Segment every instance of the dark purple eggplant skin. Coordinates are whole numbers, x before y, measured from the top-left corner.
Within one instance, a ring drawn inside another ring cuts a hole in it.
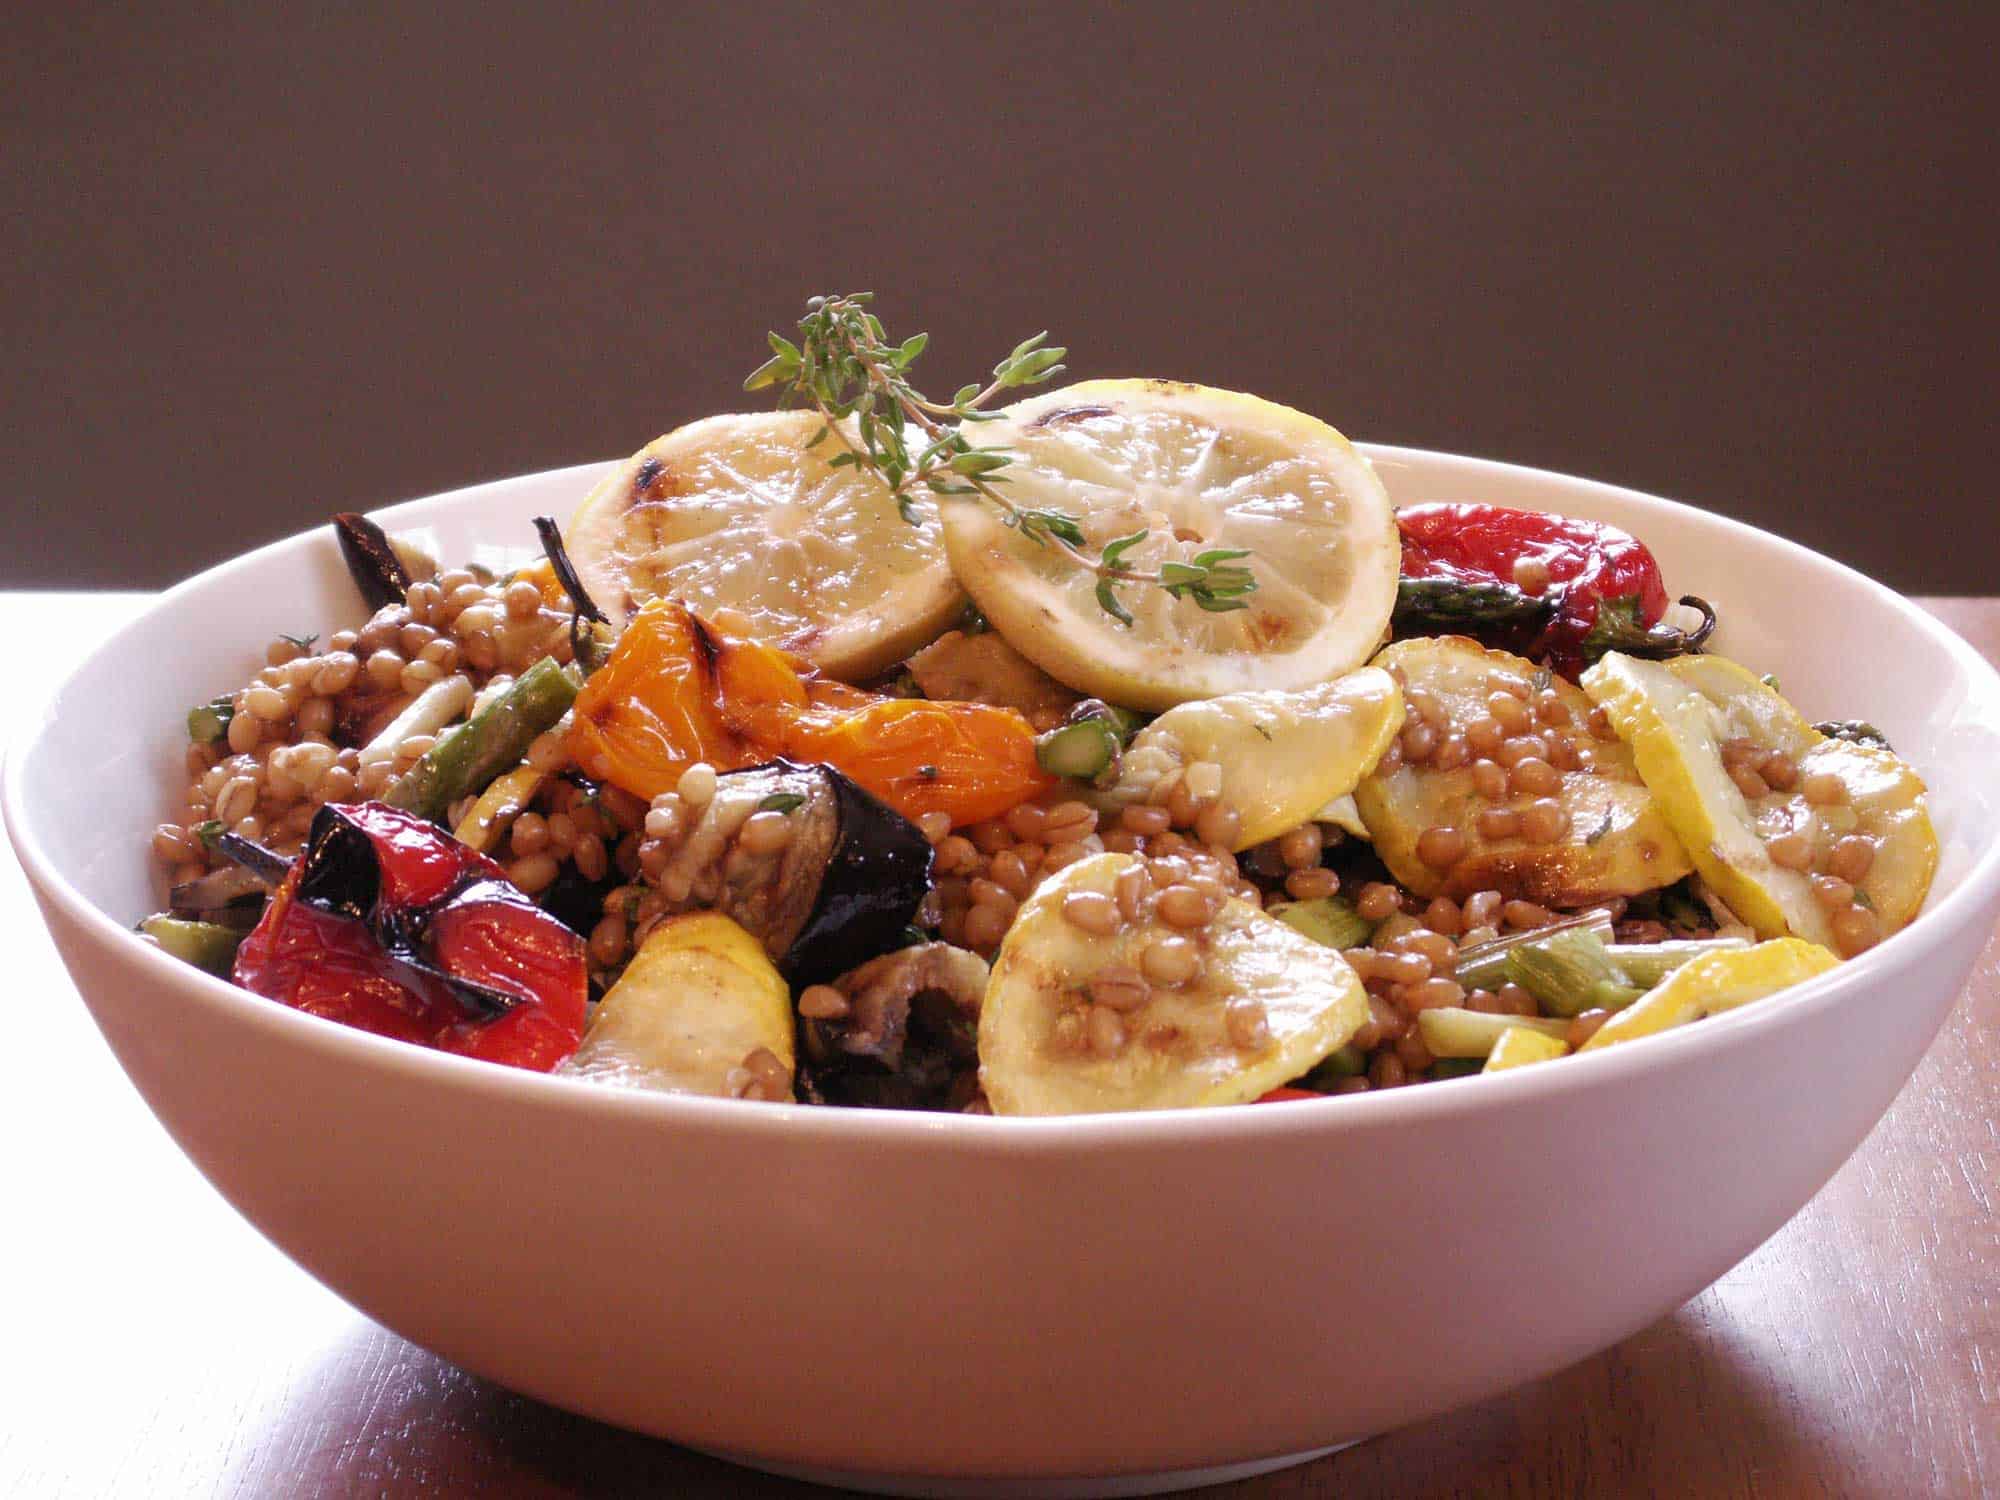
[[[347,568],[370,611],[378,611],[387,605],[403,603],[412,579],[382,528],[358,513],[342,512],[332,518],[333,527]]]
[[[778,966],[793,986],[822,983],[897,945],[930,887],[933,848],[919,828],[833,767],[817,766],[808,769],[825,777],[833,789],[837,811],[836,843],[824,866],[818,896],[804,926]]]
[[[391,907],[382,901],[381,854],[372,835],[356,821],[349,809],[325,803],[315,815],[301,859],[304,863],[296,890],[296,900],[333,916],[366,925],[382,950],[384,961],[444,982],[474,1019],[493,1020],[522,1002],[520,996],[472,981],[438,966],[430,957],[426,935],[432,923],[449,908],[486,902],[532,907],[534,903],[487,861],[459,847],[466,867],[451,890],[424,907]]]

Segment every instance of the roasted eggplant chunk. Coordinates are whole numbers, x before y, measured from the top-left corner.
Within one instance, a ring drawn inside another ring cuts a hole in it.
[[[715,890],[712,898],[695,903],[729,916],[757,938],[795,988],[832,978],[891,945],[910,922],[928,889],[932,849],[920,830],[835,769],[776,761],[719,776],[714,795],[659,877],[667,892]],[[775,814],[783,823],[750,824],[761,814]]]
[[[989,966],[978,955],[943,943],[927,943],[884,954],[838,978],[831,987],[842,997],[835,1014],[801,1017],[799,1043],[800,1087],[812,1102],[894,1108],[963,1108],[977,1093],[977,1027]]]

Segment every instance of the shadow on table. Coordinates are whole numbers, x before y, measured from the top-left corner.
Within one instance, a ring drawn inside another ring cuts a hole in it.
[[[1553,1376],[1425,1423],[1393,1432],[1281,1476],[1198,1491],[1203,1500],[1271,1500],[1275,1496],[1339,1495],[1344,1500],[1392,1496],[1458,1497],[1750,1497],[1832,1495],[1870,1500],[1910,1494],[1901,1464],[1874,1462],[1854,1449],[1841,1425],[1842,1414],[1784,1398],[1781,1383],[1762,1369],[1758,1347],[1703,1297],[1621,1344]]]
[[[1778,1382],[1760,1372],[1756,1345],[1702,1299],[1607,1352],[1532,1385],[1291,1471],[1197,1493],[1215,1500],[1338,1494],[1345,1500],[1382,1496],[1756,1496],[1823,1493],[1863,1497],[1903,1493],[1887,1472],[1851,1449],[1834,1413],[1777,1398]],[[299,1377],[277,1419],[249,1436],[224,1494],[321,1496],[473,1494],[516,1496],[717,1495],[793,1500],[831,1492],[754,1473],[667,1443],[576,1417],[477,1378],[373,1325],[360,1322]]]
[[[351,1333],[331,1346],[296,1380],[278,1417],[246,1438],[245,1449],[220,1493],[243,1496],[319,1496],[490,1495],[512,1497],[712,1495],[764,1500],[796,1500],[835,1492],[754,1473],[665,1442],[572,1415],[475,1377],[373,1324],[357,1321]]]

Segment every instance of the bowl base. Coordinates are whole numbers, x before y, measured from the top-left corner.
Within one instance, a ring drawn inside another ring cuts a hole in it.
[[[747,1455],[711,1449],[696,1450],[734,1464],[794,1480],[865,1493],[937,1500],[1093,1500],[1166,1494],[1245,1479],[1308,1462],[1366,1440],[1359,1438],[1325,1447],[1220,1466],[1105,1476],[1072,1476],[1026,1479],[901,1475],[840,1470],[765,1461]]]

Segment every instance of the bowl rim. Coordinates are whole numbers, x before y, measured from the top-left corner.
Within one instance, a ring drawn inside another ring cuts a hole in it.
[[[796,1142],[802,1129],[824,1144],[902,1145],[942,1143],[980,1155],[1036,1155],[1084,1144],[1133,1148],[1258,1140],[1304,1131],[1386,1128],[1618,1087],[1636,1074],[1674,1067],[1806,1019],[1885,979],[1915,958],[1925,937],[1970,922],[2000,894],[2000,840],[1977,854],[1956,888],[1909,926],[1867,952],[1772,998],[1641,1040],[1643,1044],[1568,1057],[1564,1067],[1474,1074],[1425,1086],[1288,1102],[1284,1108],[1193,1108],[1034,1117],[1008,1117],[785,1104],[744,1105],[743,1101],[596,1085],[582,1080],[503,1067],[386,1038],[272,1003],[171,957],[95,906],[71,883],[38,839],[22,797],[20,766],[34,753],[54,718],[52,707],[78,676],[129,641],[181,597],[325,531],[316,526],[240,554],[169,587],[71,669],[34,718],[14,734],[0,763],[0,811],[17,857],[36,892],[95,943],[111,945],[187,1003],[228,1009],[233,1019],[321,1053],[331,1066],[378,1069],[486,1098],[526,1098],[541,1104],[689,1128],[781,1133]],[[1405,461],[1485,473],[1503,472],[1538,483],[1594,489],[1674,521],[1778,546],[1806,564],[1843,573],[1967,670],[1974,699],[2000,715],[2000,672],[1958,634],[1884,584],[1784,536],[1681,502],[1600,480],[1499,460],[1399,445],[1357,443],[1372,462],[1389,467]],[[400,510],[443,502],[463,505],[490,491],[530,482],[592,477],[616,461],[604,460],[500,478],[378,507],[369,514],[393,523]]]

